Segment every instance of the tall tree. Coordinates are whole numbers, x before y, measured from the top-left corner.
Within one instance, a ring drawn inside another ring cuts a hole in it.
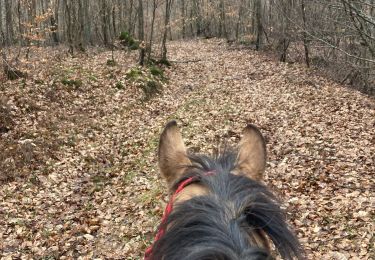
[[[185,6],[186,8],[185,1],[186,0],[181,0],[181,4],[180,2],[181,8],[181,13],[182,29],[182,37],[183,39],[186,38],[186,11]]]
[[[64,17],[68,18],[67,19],[67,31],[66,31],[69,49],[69,52],[72,56],[74,53],[74,49],[73,34],[74,34],[73,30],[72,11],[72,5],[71,0],[64,0],[65,2],[65,10]]]
[[[109,43],[109,16],[108,11],[107,0],[101,0],[101,10],[102,24],[103,42],[106,45],[110,44]]]
[[[2,12],[3,14],[2,0],[0,0],[0,40],[1,38],[0,43],[0,47],[2,47],[3,46],[5,42],[3,28],[3,17]]]
[[[309,66],[310,68],[309,50],[308,46],[308,42],[306,30],[307,30],[306,18],[305,1],[303,0],[301,0],[301,8],[302,14],[303,28],[303,32],[302,34],[304,47],[305,55],[305,62],[308,68]]]
[[[58,44],[59,43],[58,30],[58,22],[59,8],[60,0],[56,0],[54,8],[54,11],[53,15],[50,16],[51,36],[54,44]]]
[[[256,41],[256,50],[259,50],[262,44],[263,40],[263,25],[262,16],[263,12],[262,7],[262,0],[256,0],[255,5],[256,25],[257,23],[256,32],[256,36],[257,34]]]
[[[220,0],[220,5],[219,10],[220,8],[219,32],[219,36],[222,37],[228,38],[227,35],[226,21],[225,6],[224,0]]]
[[[168,32],[168,30],[170,19],[170,14],[172,2],[172,0],[166,0],[165,3],[165,14],[164,25],[164,29],[162,43],[162,59],[163,61],[167,61],[167,48],[166,44]]]
[[[138,0],[138,38],[141,43],[140,46],[140,50],[139,63],[142,67],[144,64],[145,55],[145,51],[146,45],[145,47],[144,26],[144,17],[143,4],[142,0]]]
[[[280,57],[280,61],[284,62],[286,61],[287,53],[291,39],[290,38],[290,32],[289,34],[290,29],[290,25],[292,9],[292,1],[294,0],[282,0],[280,4],[281,4],[281,7],[282,13],[280,14],[281,18],[281,36],[279,42],[279,48],[281,52]]]
[[[153,0],[152,15],[151,25],[150,30],[151,30],[150,35],[148,50],[148,55],[147,59],[149,62],[151,58],[152,48],[154,32],[154,27],[156,14],[156,10],[158,6],[158,2],[157,0]]]
[[[5,4],[6,24],[6,42],[9,46],[10,45],[12,44],[14,40],[13,21],[13,17],[12,2],[11,0],[5,0]]]
[[[127,9],[128,11],[128,30],[131,35],[133,32],[133,14],[134,4],[134,0],[129,0],[129,1],[129,5]],[[128,2],[128,1],[126,1],[124,2]]]
[[[201,5],[200,0],[193,0],[192,3],[193,4],[191,18],[192,21],[195,21],[196,32],[194,33],[193,31],[192,33],[199,37],[202,36],[203,30],[203,19],[201,9]]]

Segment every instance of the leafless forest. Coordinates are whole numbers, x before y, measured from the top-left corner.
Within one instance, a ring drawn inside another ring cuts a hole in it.
[[[307,259],[339,260],[356,259],[375,259],[374,193],[375,177],[375,0],[0,0],[0,259],[144,259],[144,252],[151,244],[169,198],[158,168],[157,153],[160,134],[167,121],[177,120],[189,151],[207,154],[214,153],[222,143],[235,148],[247,123],[255,124],[266,138],[267,158],[264,184],[280,198],[287,219],[305,250]]]
[[[140,59],[150,59],[154,51],[164,59],[167,51],[165,44],[167,40],[201,37],[209,38],[216,37],[225,38],[229,43],[240,44],[262,50],[272,51],[283,62],[304,62],[308,66],[317,67],[340,82],[349,84],[367,93],[374,93],[375,19],[375,2],[371,0],[331,0],[327,1],[315,0],[235,0],[231,1],[195,0],[190,1],[184,0],[100,0],[96,1],[82,0],[0,0],[0,21],[1,47],[15,46],[24,47],[66,45],[72,54],[77,51],[83,51],[90,46],[101,45],[116,48],[120,35],[128,35],[136,41],[134,48],[140,47]]]

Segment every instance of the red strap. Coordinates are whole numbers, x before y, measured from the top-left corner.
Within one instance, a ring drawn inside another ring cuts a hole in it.
[[[165,209],[160,227],[154,239],[154,242],[150,247],[146,249],[145,256],[144,260],[151,260],[152,258],[153,245],[164,235],[165,231],[165,225],[164,225],[167,220],[173,209],[173,205],[176,197],[184,188],[197,180],[199,178],[196,176],[192,176],[181,182],[178,186],[175,192],[171,197]],[[205,176],[210,176],[215,174],[215,171],[209,171],[204,173]]]
[[[165,229],[164,225],[167,220],[173,209],[173,205],[176,197],[184,188],[196,180],[198,178],[195,176],[188,178],[180,183],[174,194],[171,197],[171,198],[166,207],[163,215],[161,225],[154,239],[154,244],[147,248],[145,254],[145,260],[149,260],[152,259],[152,254],[153,246],[157,240],[158,241],[165,233]]]

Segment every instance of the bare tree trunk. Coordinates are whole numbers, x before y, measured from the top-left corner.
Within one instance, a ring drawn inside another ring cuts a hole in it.
[[[21,3],[19,0],[17,5],[18,21],[18,25],[19,35],[23,35],[24,33],[23,34],[22,22],[21,7]],[[20,37],[20,45],[22,46],[24,43],[23,39],[24,38]]]
[[[186,16],[185,5],[185,0],[181,0],[181,8],[182,24],[182,38],[185,39],[186,37],[186,18],[185,14]]]
[[[124,30],[124,10],[123,1],[119,0],[117,0],[118,10],[118,26],[119,32],[125,31]]]
[[[279,43],[279,47],[281,51],[280,61],[285,62],[286,62],[287,55],[287,51],[289,47],[290,41],[290,37],[289,33],[290,27],[291,12],[292,4],[291,0],[283,0],[282,8],[283,6],[283,8],[281,16],[282,16],[282,20],[281,24],[282,28],[282,37]]]
[[[219,32],[219,36],[222,37],[228,38],[226,26],[226,20],[225,9],[225,5],[224,0],[220,0],[220,19]]]
[[[130,0],[130,3],[128,17],[128,29],[130,34],[132,34],[133,30],[132,31],[133,26],[132,21],[132,16],[134,4],[134,1],[132,0]]]
[[[5,7],[6,25],[6,41],[7,45],[11,45],[13,42],[14,37],[13,24],[13,18],[12,13],[13,15],[12,8],[12,1],[10,0],[5,0]]]
[[[3,14],[2,16],[3,11],[2,13],[3,8],[2,4],[2,0],[0,0],[0,40],[1,38],[0,43],[0,47],[4,47],[3,46],[5,43],[3,28]]]
[[[262,14],[262,0],[256,0],[256,7],[255,5],[256,11],[256,15],[257,31],[256,46],[256,50],[258,50],[260,49],[263,42],[263,31]]]
[[[194,15],[193,17],[193,8],[191,8],[190,11],[190,20],[189,18],[190,22],[189,20],[190,26],[190,35],[194,36],[195,35],[194,31],[193,20]]]
[[[147,59],[149,62],[151,58],[152,48],[153,38],[154,30],[154,26],[155,18],[156,14],[157,4],[156,0],[153,0],[153,4],[152,17],[151,26],[150,31],[151,29],[150,36],[150,37],[148,49],[148,54]]]
[[[204,26],[202,24],[203,20],[199,0],[194,0],[193,2],[193,6],[192,10],[194,10],[195,16],[195,18],[192,13],[191,17],[192,15],[191,19],[196,21],[196,36],[198,36],[198,37],[202,35],[203,31],[202,27]]]
[[[170,18],[171,0],[166,0],[165,5],[165,15],[164,26],[164,30],[162,42],[162,59],[163,61],[167,61],[167,49],[166,44],[168,33],[169,22]]]
[[[78,0],[78,23],[76,26],[76,36],[78,47],[80,51],[84,51],[84,47],[86,46],[86,43],[84,35],[85,25],[86,23],[84,13],[84,9],[83,5],[82,0]]]
[[[108,46],[109,44],[109,32],[108,25],[109,27],[108,12],[108,7],[106,1],[107,0],[100,0],[102,1],[101,10],[102,25],[103,41],[104,45]]]
[[[309,52],[308,45],[307,34],[306,29],[307,31],[306,22],[305,4],[304,0],[301,0],[302,17],[303,21],[303,39],[305,55],[305,62],[308,68],[309,66],[310,68]]]
[[[239,38],[240,27],[243,14],[244,4],[245,0],[241,0],[239,4],[238,13],[238,15],[236,24],[236,28],[235,37],[237,41]]]
[[[66,0],[65,7],[65,16],[67,19],[67,34],[69,50],[69,52],[72,56],[74,53],[73,36],[73,25],[71,20],[72,16],[71,11],[71,5],[70,0]]]
[[[52,33],[51,32],[53,42],[54,44],[58,44],[59,43],[58,32],[58,19],[59,5],[60,1],[58,0],[57,0],[55,4],[54,14],[50,16],[50,22]]]
[[[139,63],[142,67],[144,65],[145,53],[144,34],[144,20],[143,5],[142,0],[138,0],[138,36],[140,43],[141,41],[140,48]]]
[[[112,7],[112,23],[113,31],[113,35],[118,35],[118,32],[116,24],[116,9],[114,4]]]
[[[90,16],[90,1],[88,0],[84,0],[83,3],[83,17],[84,25],[82,28],[83,32],[84,44],[86,45],[90,43],[91,44],[93,44],[91,34],[92,20]]]

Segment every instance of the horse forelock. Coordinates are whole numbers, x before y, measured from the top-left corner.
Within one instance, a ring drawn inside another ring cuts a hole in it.
[[[161,239],[155,243],[153,259],[261,259],[272,259],[268,245],[268,241],[272,241],[276,249],[284,259],[303,258],[303,253],[298,241],[286,223],[285,216],[280,208],[278,199],[261,183],[250,179],[240,174],[232,174],[236,161],[236,153],[226,151],[213,157],[193,155],[189,157],[193,165],[186,167],[184,178],[191,176],[199,176],[200,182],[209,192],[204,195],[194,197],[175,206],[164,227],[167,231]],[[216,174],[204,174],[208,172],[213,172]]]

